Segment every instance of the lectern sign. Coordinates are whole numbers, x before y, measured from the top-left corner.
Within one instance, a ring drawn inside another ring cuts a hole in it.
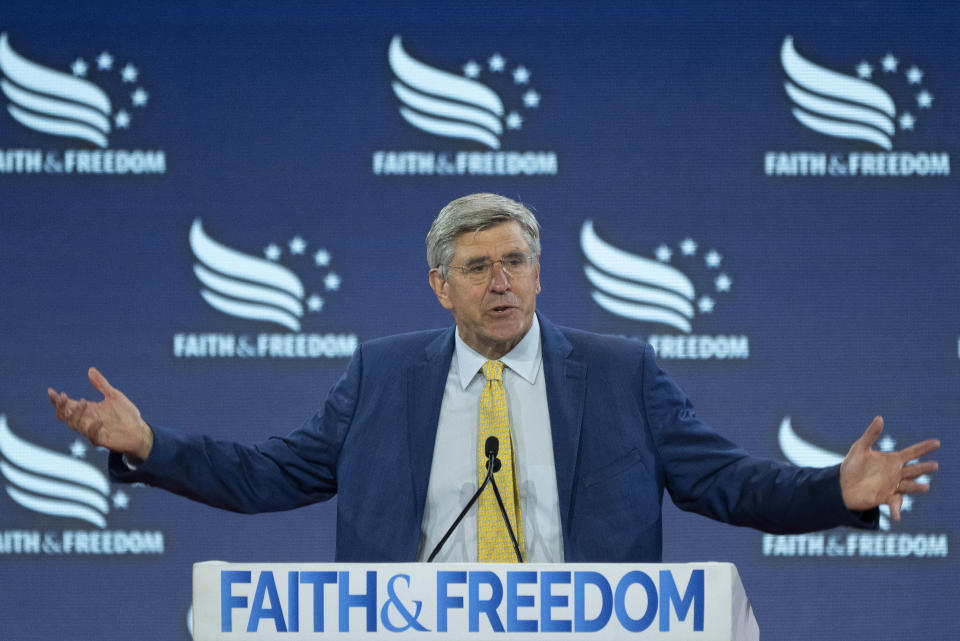
[[[593,639],[699,639],[714,641],[756,637],[756,626],[735,568],[729,564],[300,564],[233,564],[210,562],[194,565],[194,634],[197,641],[241,639],[473,639],[570,639],[588,632]]]

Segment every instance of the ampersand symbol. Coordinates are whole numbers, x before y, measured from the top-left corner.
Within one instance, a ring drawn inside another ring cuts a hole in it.
[[[384,603],[380,613],[381,621],[384,627],[391,632],[401,632],[412,628],[417,631],[430,631],[418,622],[418,618],[422,609],[422,601],[414,600],[415,611],[412,615],[407,608],[395,594],[394,584],[397,580],[403,578],[408,589],[410,585],[410,580],[409,575],[401,574],[392,576],[387,586],[388,596],[388,601]],[[393,605],[395,610],[406,621],[407,625],[402,627],[393,625],[388,616],[388,606]]]

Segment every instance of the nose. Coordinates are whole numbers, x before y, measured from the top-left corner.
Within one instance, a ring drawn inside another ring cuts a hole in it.
[[[491,272],[490,290],[497,292],[502,292],[510,290],[510,284],[509,275],[505,268],[502,259],[494,262],[491,268],[492,274]]]

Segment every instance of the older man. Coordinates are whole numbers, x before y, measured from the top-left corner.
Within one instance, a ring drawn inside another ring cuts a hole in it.
[[[135,405],[91,368],[90,381],[106,398],[96,404],[47,390],[60,419],[95,443],[111,449],[110,472],[119,480],[145,482],[218,507],[241,512],[284,510],[338,496],[337,559],[344,561],[405,561],[427,558],[487,472],[485,445],[491,435],[499,441],[499,469],[494,475],[504,508],[486,491],[439,552],[440,561],[511,560],[517,550],[527,561],[659,561],[661,557],[661,500],[665,488],[679,507],[728,522],[775,532],[800,532],[842,525],[875,527],[878,505],[888,504],[896,520],[903,495],[929,489],[914,479],[938,468],[935,462],[908,463],[940,446],[932,439],[890,454],[871,448],[883,427],[878,416],[851,448],[841,465],[823,469],[799,468],[752,457],[698,420],[682,390],[657,366],[652,349],[642,343],[555,326],[535,310],[539,284],[540,229],[528,208],[493,194],[475,194],[452,201],[439,213],[427,237],[429,281],[441,305],[452,312],[456,326],[372,340],[360,346],[320,411],[290,435],[249,447],[145,423]]]

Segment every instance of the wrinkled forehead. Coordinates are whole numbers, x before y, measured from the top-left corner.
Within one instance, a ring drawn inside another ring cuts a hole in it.
[[[529,254],[531,250],[527,239],[518,223],[514,221],[508,221],[483,229],[464,232],[457,236],[454,245],[454,258],[461,260],[466,260],[487,258],[493,260],[512,253]]]

